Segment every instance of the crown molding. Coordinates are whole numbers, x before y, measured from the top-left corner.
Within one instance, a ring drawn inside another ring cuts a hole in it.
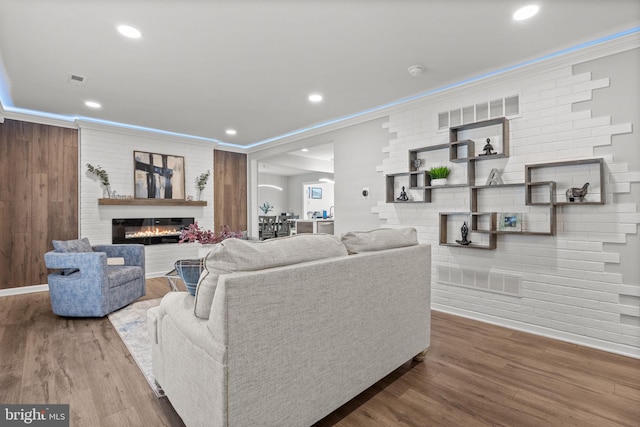
[[[85,129],[118,134],[123,135],[151,139],[160,140],[168,142],[178,142],[191,145],[202,146],[210,148],[216,148],[218,143],[196,137],[190,137],[185,135],[165,133],[160,132],[154,129],[147,130],[138,128],[128,127],[116,124],[112,125],[110,124],[100,123],[88,120],[76,119],[75,122],[77,126],[81,131]]]
[[[1,112],[3,119],[7,119],[28,122],[32,123],[48,125],[66,128],[76,129],[79,127],[72,121],[41,115],[37,115],[19,112],[18,111],[4,110]]]

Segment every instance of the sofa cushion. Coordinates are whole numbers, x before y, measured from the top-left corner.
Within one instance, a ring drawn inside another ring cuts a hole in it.
[[[110,288],[116,287],[130,282],[137,279],[144,279],[144,271],[142,267],[136,266],[107,266],[107,270],[108,284]]]
[[[200,277],[197,287],[194,311],[196,316],[203,319],[208,319],[219,275],[241,271],[252,271],[347,255],[347,251],[338,238],[331,235],[317,234],[301,234],[299,235],[261,241],[251,241],[239,239],[227,239],[211,250],[205,259],[204,271]]]
[[[342,235],[342,241],[350,255],[353,254],[383,250],[410,246],[418,244],[417,236],[417,232],[415,228],[404,228],[400,229],[377,229],[369,231],[360,231],[348,232]]]
[[[56,252],[67,253],[92,252],[92,247],[87,237],[82,239],[65,241],[57,240],[52,240],[53,247]],[[62,275],[69,275],[79,271],[77,268],[70,268],[62,270]]]

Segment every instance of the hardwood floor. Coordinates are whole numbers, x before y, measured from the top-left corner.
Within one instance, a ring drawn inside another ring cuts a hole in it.
[[[335,426],[591,426],[640,426],[640,361],[445,314],[434,311],[432,319],[432,344],[424,363],[408,362],[348,403],[317,423],[316,427]],[[108,319],[68,319],[55,316],[51,313],[48,292],[0,298],[0,403],[70,403],[71,426],[184,426],[166,398],[157,400]],[[160,297],[169,290],[163,278],[148,280],[147,298]]]

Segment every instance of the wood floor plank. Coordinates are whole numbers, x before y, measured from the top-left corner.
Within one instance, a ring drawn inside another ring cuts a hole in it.
[[[640,419],[640,360],[625,357],[433,311],[432,320],[432,343],[424,363],[409,361],[317,423],[315,427],[444,426],[622,426],[637,427]],[[0,298],[0,403],[70,403],[71,425],[80,427],[109,426],[155,426],[180,427],[184,425],[167,398],[156,398],[122,341],[107,319],[73,319],[54,316],[47,292]],[[162,297],[170,290],[164,278],[147,280],[147,299]]]

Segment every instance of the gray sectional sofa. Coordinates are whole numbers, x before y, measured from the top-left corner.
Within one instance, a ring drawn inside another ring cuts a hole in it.
[[[423,354],[430,344],[430,297],[431,257],[430,246],[418,244],[415,229],[382,229],[369,232],[347,233],[340,238],[328,235],[301,235],[257,242],[229,238],[207,255],[195,298],[184,291],[166,294],[159,306],[148,311],[148,323],[153,345],[153,370],[156,379],[187,426],[308,426],[321,419],[415,356]]]

